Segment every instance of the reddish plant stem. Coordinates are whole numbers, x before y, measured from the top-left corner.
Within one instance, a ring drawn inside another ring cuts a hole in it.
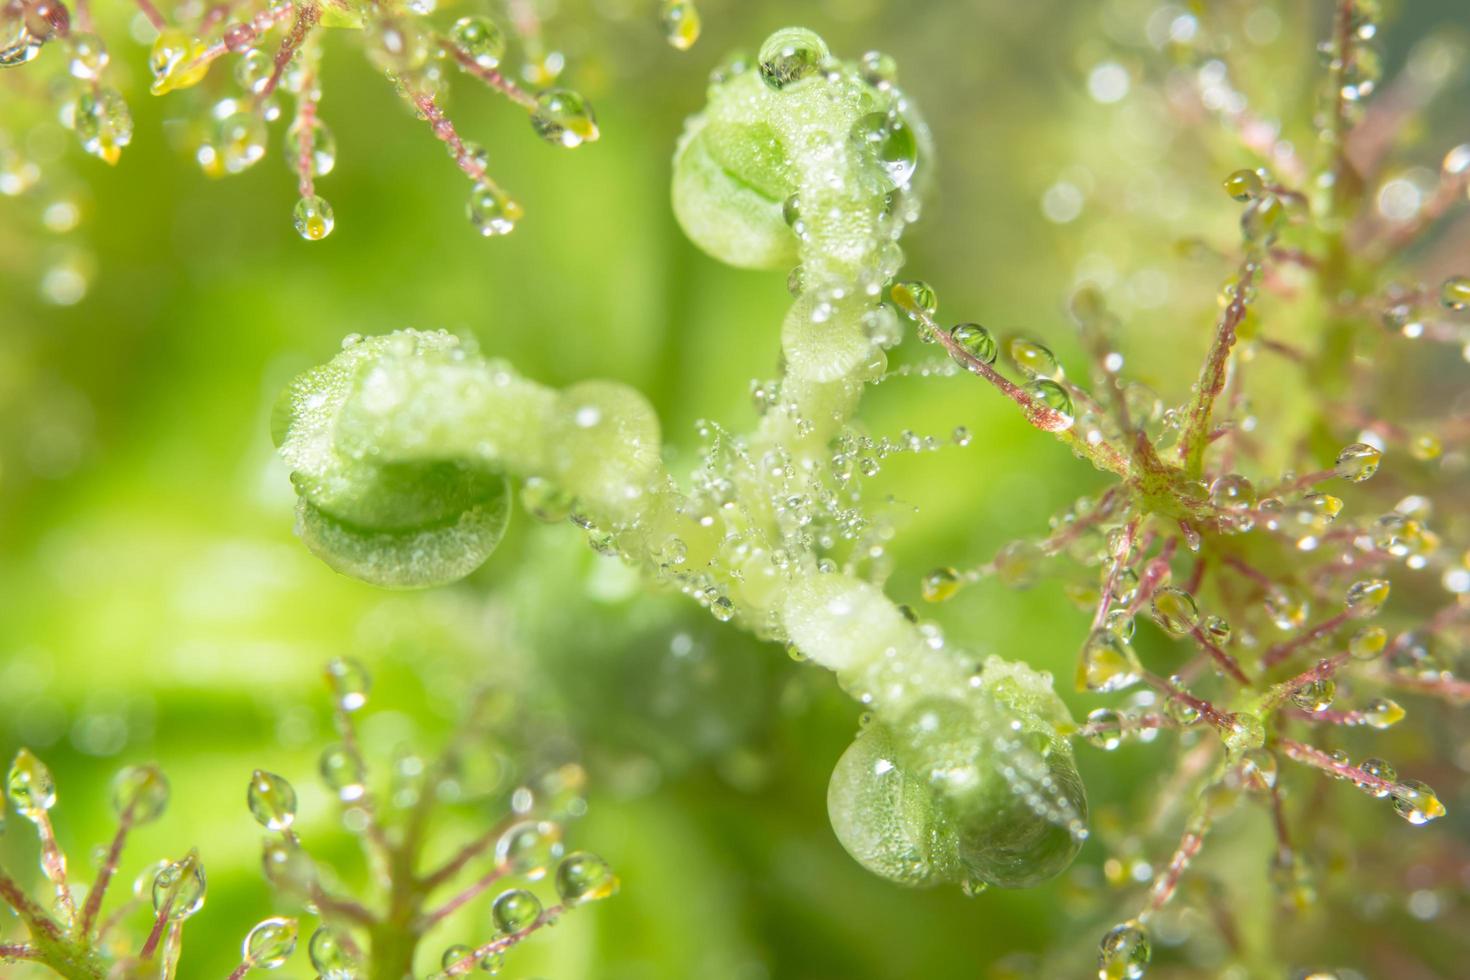
[[[1111,518],[1119,493],[1119,488],[1114,486],[1105,491],[1099,499],[1097,505],[1087,514],[1063,527],[1040,543],[1042,550],[1051,555],[1055,555],[1087,530]]]
[[[1330,634],[1352,619],[1345,610],[1299,633],[1293,637],[1268,649],[1261,658],[1261,669],[1269,669],[1287,658],[1298,649]]]
[[[296,162],[299,194],[302,198],[310,198],[315,196],[313,155],[317,120],[317,103],[311,93],[314,82],[314,73],[309,73],[305,81],[293,128],[296,130],[299,150]]]
[[[469,152],[454,126],[431,95],[424,93],[411,93],[412,102],[430,125],[435,136],[448,146],[459,169],[477,183],[490,181],[484,165]]]
[[[1227,556],[1223,559],[1223,563],[1257,584],[1266,589],[1274,588],[1276,583],[1267,575],[1251,566],[1236,556]]]
[[[1290,698],[1292,694],[1309,684],[1332,677],[1340,668],[1348,662],[1349,656],[1344,652],[1329,658],[1321,660],[1313,667],[1293,677],[1274,686],[1267,694],[1262,704],[1262,710],[1271,710],[1282,704]]]
[[[1197,593],[1204,577],[1208,563],[1206,557],[1199,557],[1193,567],[1189,578],[1183,587],[1185,591],[1193,595]]]
[[[290,15],[294,8],[292,2],[285,2],[261,11],[248,21],[232,25],[223,32],[221,39],[208,47],[189,65],[187,71],[202,65],[209,64],[228,53],[240,53],[260,39],[266,32]],[[228,6],[222,4],[210,11],[206,18],[216,14],[221,18],[227,14]],[[201,26],[200,34],[207,29]]]
[[[1191,632],[1191,636],[1199,645],[1215,662],[1222,671],[1243,686],[1249,686],[1253,683],[1250,678],[1243,670],[1236,659],[1208,637],[1202,627],[1196,625]]]
[[[1317,712],[1313,712],[1297,708],[1284,709],[1282,714],[1295,720],[1313,723],[1346,726],[1352,727],[1366,724],[1365,716],[1363,712],[1355,710],[1345,711],[1325,710]]]
[[[1278,860],[1283,862],[1288,859],[1292,851],[1288,827],[1285,817],[1283,801],[1279,786],[1273,782],[1271,789],[1271,806],[1274,828],[1277,839],[1277,850]]]
[[[367,766],[350,712],[341,707],[341,697],[339,691],[333,709],[334,722],[346,752],[350,757],[357,772],[367,773]],[[392,847],[379,821],[372,795],[365,789],[362,796],[354,803],[364,813],[366,822],[365,830],[368,841],[374,846],[377,858],[385,862],[391,862]]]
[[[167,21],[150,0],[134,0],[139,9],[156,31],[163,32],[167,27]]]
[[[320,10],[315,3],[307,2],[297,8],[295,18],[274,59],[273,71],[261,92],[256,95],[257,106],[271,95],[279,84],[286,68],[320,18]]]
[[[1215,402],[1224,388],[1229,358],[1236,340],[1237,328],[1244,318],[1247,308],[1245,297],[1254,284],[1259,272],[1259,265],[1251,260],[1241,264],[1235,293],[1217,323],[1215,336],[1196,384],[1196,393],[1191,403],[1179,441],[1179,457],[1188,475],[1197,478],[1203,473],[1203,459],[1208,443],[1207,436]]]
[[[63,937],[60,928],[41,906],[30,898],[13,878],[0,868],[0,898],[14,910],[30,930],[43,932],[49,939],[58,941]]]
[[[463,69],[515,103],[528,110],[534,110],[537,105],[537,98],[521,88],[499,71],[479,65],[471,55],[447,37],[439,36],[437,41],[455,60]]]
[[[447,882],[469,862],[495,844],[517,818],[513,815],[501,819],[498,823],[483,834],[460,849],[446,864],[421,879],[421,886],[427,891]]]
[[[1133,546],[1140,523],[1140,518],[1133,518],[1125,526],[1123,554],[1115,556],[1092,624],[1092,629],[1096,630],[1103,625],[1112,602],[1118,577],[1129,564],[1128,559],[1133,555]]]
[[[1142,675],[1145,682],[1168,697],[1178,701],[1194,709],[1203,718],[1216,728],[1222,730],[1229,729],[1230,723],[1228,717],[1209,702],[1191,694],[1167,679],[1151,673],[1146,672]]]
[[[1089,722],[1077,730],[1077,734],[1084,737],[1111,731],[1124,732],[1137,729],[1158,729],[1179,727],[1174,720],[1166,716],[1154,714],[1146,714],[1125,719],[1121,717],[1116,720]]]
[[[171,891],[167,896],[163,906],[157,912],[154,923],[144,945],[140,951],[139,958],[146,961],[152,958],[169,920],[169,915],[176,896]]]
[[[119,825],[106,857],[89,892],[84,907],[80,927],[80,933],[84,938],[90,935],[91,928],[99,913],[107,889],[116,871],[125,842],[133,822],[134,805],[130,804],[122,814]]]
[[[1210,825],[1209,816],[1200,814],[1185,832],[1171,859],[1164,875],[1156,880],[1151,890],[1149,902],[1145,914],[1151,914],[1160,910],[1170,899],[1177,889],[1178,884],[1189,864],[1199,852]]]
[[[39,951],[34,947],[24,944],[0,944],[0,960],[8,961],[19,960],[40,960]]]
[[[1145,564],[1139,582],[1136,595],[1128,610],[1135,614],[1149,602],[1157,588],[1166,581],[1170,573],[1170,565],[1178,544],[1178,537],[1169,537],[1161,547],[1159,554]]]
[[[335,915],[361,926],[371,926],[375,920],[371,912],[356,902],[331,895],[322,888],[313,867],[312,878],[308,890],[314,903],[319,907],[324,915]],[[305,854],[300,839],[293,830],[288,829],[282,832],[283,838],[292,846]]]
[[[461,959],[445,967],[441,976],[450,977],[462,975],[473,969],[487,957],[503,951],[509,948],[539,929],[552,923],[565,910],[563,905],[554,905],[544,910],[534,923],[519,931],[499,938],[479,947]]]
[[[31,818],[35,822],[42,846],[42,869],[55,888],[58,904],[68,929],[76,920],[76,907],[70,889],[66,881],[66,860],[55,835],[48,811],[40,810]]]
[[[1002,376],[987,363],[964,349],[924,311],[913,311],[923,328],[944,346],[954,360],[969,371],[989,382],[1020,407],[1030,424],[1043,431],[1051,433],[1098,468],[1115,474],[1126,479],[1130,473],[1130,465],[1122,453],[1105,441],[1093,444],[1076,432],[1073,417],[1042,404],[1021,387]]]
[[[1278,738],[1276,746],[1284,755],[1298,762],[1351,781],[1357,785],[1390,795],[1399,788],[1399,784],[1365,772],[1359,767],[1333,759],[1330,755],[1314,747],[1285,738]]]
[[[508,865],[498,864],[440,907],[424,916],[422,923],[424,931],[442,921],[459,908],[481,894],[508,873]]]
[[[1406,675],[1391,671],[1386,671],[1376,676],[1385,684],[1400,689],[1437,697],[1454,704],[1470,703],[1470,681],[1447,675],[1429,678]]]

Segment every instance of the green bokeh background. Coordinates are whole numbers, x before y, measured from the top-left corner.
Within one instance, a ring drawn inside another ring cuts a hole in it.
[[[1227,265],[1186,266],[1170,255],[1170,240],[1189,233],[1228,244],[1234,213],[1216,189],[1221,173],[1247,162],[1208,126],[1148,139],[1128,127],[1152,57],[1116,24],[1142,20],[1147,3],[705,2],[706,36],[686,55],[662,43],[648,2],[568,3],[547,28],[569,51],[568,79],[595,102],[604,138],[573,153],[536,142],[518,110],[458,79],[449,109],[462,131],[489,147],[492,172],[526,207],[523,225],[507,239],[478,240],[463,219],[468,188],[440,147],[342,35],[328,44],[322,113],[339,137],[339,165],[319,186],[338,216],[330,239],[310,245],[290,232],[294,185],[278,151],[242,177],[210,181],[163,134],[171,101],[133,97],[137,136],[113,170],[67,147],[51,191],[81,203],[83,225],[64,236],[40,230],[36,199],[0,201],[0,747],[30,746],[52,765],[61,786],[55,821],[77,869],[112,831],[105,782],[126,761],[158,760],[176,790],[169,816],[136,835],[123,875],[197,845],[210,874],[209,902],[186,930],[183,977],[224,976],[250,923],[279,910],[258,871],[258,830],[243,805],[247,775],[258,765],[291,777],[302,792],[302,835],[360,885],[359,857],[314,776],[316,754],[330,736],[319,669],[330,655],[359,656],[378,678],[365,729],[369,750],[384,761],[405,737],[433,747],[473,682],[488,678],[536,722],[508,739],[539,731],[589,769],[590,811],[569,833],[617,866],[624,892],[515,950],[505,975],[566,978],[967,977],[996,975],[1008,955],[1065,950],[1066,976],[1085,973],[1098,931],[1137,896],[1078,897],[1103,854],[1089,843],[1076,874],[1023,894],[909,893],[866,874],[842,853],[825,819],[826,776],[856,727],[858,710],[825,675],[715,623],[592,554],[572,527],[539,528],[519,512],[504,548],[467,583],[428,594],[386,594],[331,573],[292,539],[290,485],[268,442],[271,398],[295,372],[329,357],[344,335],[413,326],[466,332],[547,384],[604,376],[637,385],[658,407],[675,468],[691,463],[701,417],[743,429],[753,418],[748,381],[775,374],[778,324],[789,301],[782,276],[723,269],[684,240],[667,205],[670,151],[714,61],[791,21],[817,28],[839,54],[883,47],[933,127],[940,158],[932,207],[906,243],[912,269],[939,288],[943,316],[1042,334],[1081,372],[1062,302],[1079,269],[1103,253],[1121,276],[1147,265],[1170,277],[1170,302],[1130,316],[1123,344],[1144,376],[1169,398],[1185,394]],[[1047,517],[1102,483],[985,389],[963,379],[898,379],[875,389],[862,418],[873,435],[975,433],[971,446],[891,461],[869,499],[891,495],[899,529],[890,594],[912,602],[927,567],[976,565],[1013,537],[1045,533]],[[1016,594],[988,582],[933,613],[960,642],[1068,675],[1087,621],[1053,586]],[[1276,73],[1251,93],[1291,118],[1306,146],[1315,36],[1325,4],[1283,4],[1281,38],[1254,55]],[[1147,784],[1169,751],[1161,744],[1081,757],[1096,813]],[[37,284],[58,248],[81,248],[96,269],[85,299],[70,308],[43,303]],[[1081,166],[1095,184],[1077,222],[1051,225],[1038,207],[1044,189]],[[1117,108],[1087,98],[1087,70],[1113,56],[1134,70],[1135,93]],[[1389,36],[1390,62],[1429,27],[1462,15],[1447,1],[1417,4]],[[457,808],[437,832],[443,850],[495,817],[494,809]],[[7,867],[34,868],[34,841],[14,815],[0,848]],[[428,951],[489,934],[487,906],[477,902]],[[1255,859],[1225,873],[1244,896],[1263,890],[1265,867]],[[1226,842],[1269,833],[1254,814],[1222,830]],[[1246,929],[1268,928],[1270,901],[1242,915]],[[302,952],[280,974],[310,976]],[[114,46],[137,73],[142,49]],[[1356,938],[1342,937],[1342,962],[1356,961]],[[1364,820],[1389,820],[1365,798]]]

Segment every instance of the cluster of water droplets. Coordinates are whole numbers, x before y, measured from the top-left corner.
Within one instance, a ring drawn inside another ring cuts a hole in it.
[[[361,39],[366,59],[387,77],[475,184],[466,212],[482,236],[507,234],[521,217],[521,208],[489,177],[486,149],[459,136],[440,107],[456,66],[525,111],[537,136],[557,146],[575,147],[599,138],[594,112],[582,94],[557,84],[566,58],[546,46],[538,17],[519,15],[513,34],[484,14],[468,13],[446,28],[435,22],[435,0],[419,0],[387,11],[258,1],[239,9],[186,11],[175,23],[141,21],[134,33],[152,38],[148,53],[149,92],[159,96],[192,89],[174,126],[204,173],[216,177],[241,173],[265,158],[273,127],[281,127],[283,157],[299,188],[291,220],[300,237],[315,242],[330,236],[335,224],[334,208],[316,191],[316,181],[332,172],[337,156],[335,136],[318,113],[323,31],[345,27]],[[65,56],[43,59],[34,71],[51,72],[56,83],[46,88],[62,124],[73,131],[85,152],[114,164],[133,138],[132,114],[120,87],[127,79],[105,41],[89,24],[73,25],[65,5],[47,0],[17,0],[0,8],[0,67],[25,65],[38,59],[44,46],[66,47]],[[665,3],[664,20],[676,45],[686,47],[698,36],[699,18],[692,2]],[[201,98],[202,84],[218,61],[229,61],[228,78]],[[521,42],[519,73],[506,68],[512,37]]]

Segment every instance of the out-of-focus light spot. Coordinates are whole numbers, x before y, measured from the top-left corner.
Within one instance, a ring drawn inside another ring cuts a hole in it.
[[[87,279],[81,270],[72,264],[64,263],[52,267],[43,274],[40,285],[41,297],[53,305],[66,306],[75,305],[85,296],[88,286]]]
[[[1129,77],[1125,68],[1116,62],[1108,61],[1097,65],[1088,76],[1088,89],[1092,98],[1099,103],[1110,104],[1118,102],[1127,96],[1130,85]]]
[[[1385,182],[1380,189],[1377,200],[1377,206],[1380,214],[1389,221],[1404,222],[1411,220],[1418,214],[1423,202],[1423,195],[1414,182],[1406,177],[1398,177]]]
[[[1452,148],[1444,158],[1442,166],[1444,173],[1450,175],[1460,175],[1470,172],[1470,143],[1463,143]]]
[[[53,202],[45,208],[42,216],[45,227],[52,232],[60,234],[73,230],[80,221],[80,211],[75,202],[63,199]]]
[[[1084,202],[1084,196],[1078,187],[1068,181],[1058,181],[1044,192],[1041,202],[1042,212],[1049,221],[1059,224],[1066,224],[1076,219],[1081,213]]]
[[[1421,889],[1410,894],[1408,901],[1408,907],[1411,915],[1420,920],[1432,920],[1438,916],[1441,904],[1439,897],[1435,892],[1425,889]]]

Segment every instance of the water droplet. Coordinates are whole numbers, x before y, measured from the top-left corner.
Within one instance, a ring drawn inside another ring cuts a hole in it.
[[[1374,728],[1382,730],[1392,727],[1405,717],[1406,712],[1397,702],[1386,698],[1374,698],[1363,710],[1363,719],[1365,723]]]
[[[1279,586],[1272,586],[1266,593],[1264,603],[1267,614],[1278,629],[1289,631],[1299,628],[1305,623],[1310,611],[1310,606],[1306,599],[1286,588]]]
[[[558,894],[567,907],[605,898],[617,893],[619,883],[617,878],[603,859],[589,852],[579,851],[568,855],[558,866],[556,874],[556,886]]]
[[[464,52],[478,67],[488,70],[496,70],[505,54],[507,46],[506,34],[494,21],[482,16],[469,16],[457,20],[451,29],[449,36],[454,45]]]
[[[7,778],[7,793],[11,803],[21,815],[34,822],[39,820],[56,803],[56,790],[54,778],[48,767],[28,749],[22,747],[15,756]]]
[[[72,119],[72,126],[84,150],[110,164],[116,164],[120,158],[122,149],[130,144],[133,133],[133,121],[127,104],[122,95],[115,89],[99,86],[80,93],[75,104]]]
[[[203,41],[193,38],[185,31],[175,28],[166,28],[156,37],[151,50],[149,66],[154,79],[150,87],[152,94],[159,95],[195,85],[206,76],[210,63],[201,59],[207,48]]]
[[[538,135],[547,142],[569,148],[573,148],[599,139],[599,131],[591,105],[578,93],[569,89],[555,88],[541,93],[531,117],[532,126]]]
[[[523,889],[514,889],[501,893],[492,903],[492,920],[499,933],[506,935],[517,933],[535,923],[541,915],[542,905],[539,899],[531,892]]]
[[[319,241],[327,237],[334,228],[334,213],[330,204],[320,196],[312,196],[299,198],[293,210],[293,224],[296,231],[302,238],[311,241]]]
[[[509,234],[523,215],[523,209],[502,190],[492,183],[485,181],[477,184],[472,191],[466,210],[468,219],[483,237],[493,237]]]
[[[319,768],[324,781],[336,794],[341,802],[352,802],[360,799],[366,794],[365,774],[359,760],[342,745],[330,745],[323,750],[319,763]]]
[[[308,171],[312,177],[325,177],[334,170],[337,156],[337,142],[332,130],[319,120],[314,120],[310,126],[310,151],[308,159]],[[302,136],[307,127],[297,121],[287,130],[285,141],[286,152],[285,161],[292,173],[299,172],[302,156]]]
[[[960,587],[960,577],[954,568],[941,567],[932,570],[924,576],[921,585],[921,594],[926,601],[933,603],[944,602],[956,594]]]
[[[1363,443],[1354,443],[1344,448],[1336,458],[1335,474],[1354,483],[1364,481],[1372,477],[1378,470],[1382,457],[1382,452],[1373,446]]]
[[[1187,727],[1196,723],[1200,717],[1199,711],[1192,705],[1177,698],[1168,698],[1165,702],[1164,706],[1166,714],[1182,727]]]
[[[98,35],[73,31],[67,38],[72,50],[68,68],[73,77],[85,81],[97,81],[109,62],[110,58],[103,41]]]
[[[776,91],[780,91],[798,82],[818,75],[831,56],[826,44],[815,32],[802,28],[784,28],[770,35],[761,46],[758,57],[760,75],[765,84]]]
[[[543,878],[562,853],[562,828],[557,824],[546,821],[526,820],[511,826],[499,839],[496,846],[496,856],[497,864],[505,865],[509,873],[519,875],[533,881]]]
[[[1273,242],[1286,221],[1286,210],[1280,198],[1273,194],[1268,193],[1253,200],[1247,206],[1241,217],[1241,231],[1247,241],[1265,245]],[[1252,298],[1248,295],[1244,298],[1247,302]]]
[[[1358,767],[1363,773],[1376,779],[1388,783],[1395,783],[1397,779],[1396,769],[1390,763],[1378,758],[1368,758]],[[1364,791],[1377,798],[1382,798],[1389,795],[1390,789],[1379,785],[1360,784]]]
[[[1386,646],[1388,637],[1386,631],[1381,626],[1367,626],[1355,633],[1349,642],[1349,653],[1355,659],[1364,661],[1374,659],[1380,655]]]
[[[39,55],[45,39],[36,35],[27,27],[25,16],[13,16],[7,11],[0,19],[0,67],[12,67],[28,63]]]
[[[1470,276],[1458,275],[1447,278],[1441,285],[1440,296],[1442,304],[1448,309],[1459,311],[1470,308]]]
[[[859,58],[859,67],[865,81],[876,87],[881,87],[893,84],[897,78],[897,63],[893,57],[878,51],[867,51]]]
[[[1278,766],[1275,756],[1265,748],[1255,748],[1242,754],[1238,771],[1242,784],[1248,790],[1254,792],[1265,792],[1275,786],[1278,774]]]
[[[1024,337],[1013,337],[1007,343],[1007,355],[1020,371],[1031,377],[1057,380],[1062,377],[1063,372],[1054,354],[1049,348],[1037,341]]]
[[[978,360],[988,365],[993,365],[997,358],[998,346],[990,332],[984,327],[975,323],[962,323],[953,327],[950,332],[951,337],[959,347]]]
[[[727,596],[719,595],[710,602],[710,610],[713,616],[720,622],[729,622],[734,618],[736,610],[733,601]]]
[[[1256,171],[1248,169],[1241,169],[1233,172],[1224,179],[1223,184],[1225,191],[1235,200],[1243,203],[1259,197],[1265,190],[1264,183],[1260,175]]]
[[[1253,749],[1259,748],[1263,745],[1265,737],[1265,729],[1261,718],[1256,714],[1241,712],[1227,715],[1227,726],[1223,734],[1223,740],[1228,751],[1233,755],[1239,755]]]
[[[288,781],[277,775],[258,769],[251,775],[247,795],[249,808],[256,821],[268,830],[280,831],[289,829],[294,821],[297,803],[296,793]]]
[[[1098,980],[1138,980],[1144,976],[1151,958],[1151,945],[1148,933],[1137,920],[1130,920],[1110,929],[1102,939],[1099,947],[1098,968]]]
[[[357,711],[365,705],[371,684],[370,676],[360,662],[352,658],[340,657],[330,660],[326,667],[325,676],[339,708],[348,712]]]
[[[892,187],[899,188],[907,185],[915,172],[918,161],[918,146],[913,132],[898,114],[883,112],[874,112],[863,116],[854,123],[851,132],[852,139],[872,156],[886,176]]]
[[[1421,825],[1443,816],[1447,811],[1431,787],[1419,780],[1407,780],[1398,784],[1392,794],[1394,811],[1413,825]]]
[[[1390,592],[1390,583],[1383,579],[1369,579],[1356,582],[1349,587],[1345,599],[1345,609],[1352,618],[1365,618],[1376,614],[1386,602]]]
[[[1314,713],[1324,711],[1331,706],[1336,692],[1336,684],[1331,678],[1317,678],[1297,688],[1290,696],[1292,703],[1303,710]]]
[[[120,818],[127,816],[133,824],[145,824],[158,818],[166,808],[170,794],[169,783],[161,770],[155,765],[128,766],[121,770],[113,780],[112,789],[112,800],[113,808]]]
[[[660,19],[666,38],[671,46],[681,51],[689,50],[699,38],[702,26],[700,14],[693,0],[663,0],[660,11]]]
[[[1074,408],[1072,399],[1068,391],[1061,385],[1054,381],[1043,378],[1037,378],[1022,387],[1037,402],[1059,414],[1056,422],[1047,427],[1054,431],[1063,431],[1070,428],[1074,423]]]
[[[920,280],[897,281],[890,287],[889,296],[894,306],[912,320],[919,321],[925,316],[932,317],[938,308],[937,294],[928,283]]]
[[[1102,693],[1125,689],[1140,680],[1142,669],[1132,649],[1107,630],[1098,630],[1093,632],[1084,645],[1079,662],[1076,680],[1078,689]]]
[[[191,851],[184,859],[164,865],[157,873],[152,884],[151,895],[154,911],[162,915],[166,906],[168,919],[176,921],[188,918],[198,912],[203,907],[207,884],[204,868],[196,853]]]
[[[1086,737],[1090,744],[1104,751],[1112,751],[1121,745],[1123,738],[1123,718],[1117,711],[1107,708],[1099,708],[1088,714],[1087,721],[1088,730]]]
[[[1255,505],[1257,498],[1255,488],[1249,479],[1238,474],[1227,474],[1216,479],[1211,487],[1210,494],[1213,505],[1222,510],[1232,511],[1247,510]]]
[[[1156,591],[1152,600],[1152,610],[1154,619],[1165,632],[1175,636],[1181,636],[1192,632],[1199,623],[1199,612],[1193,597],[1187,592],[1176,587],[1162,587]]]
[[[1204,625],[1205,631],[1217,645],[1223,645],[1229,642],[1232,632],[1230,624],[1221,617],[1212,615],[1206,618]]]
[[[308,955],[312,966],[320,975],[323,980],[352,980],[358,976],[360,964],[347,937],[329,925],[322,925],[315,930],[308,943]]]
[[[475,952],[474,948],[464,944],[459,944],[448,947],[441,956],[441,969],[446,970],[472,956]]]
[[[295,951],[298,938],[298,924],[294,918],[272,917],[262,921],[252,928],[243,943],[242,952],[243,961],[253,969],[272,970],[281,967]]]

